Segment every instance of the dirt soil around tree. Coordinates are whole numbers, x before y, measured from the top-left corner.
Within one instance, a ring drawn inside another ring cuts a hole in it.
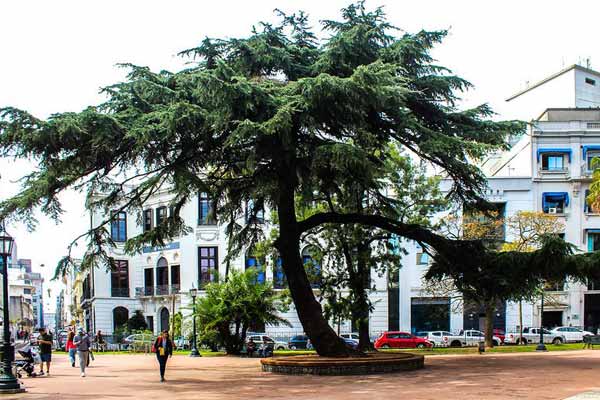
[[[341,399],[387,399],[398,398],[415,400],[424,399],[563,399],[583,392],[600,391],[600,350],[555,352],[541,354],[535,353],[436,356],[426,357],[424,370],[380,375],[335,377],[321,376],[287,376],[261,372],[260,360],[256,358],[216,357],[191,358],[177,354],[169,361],[165,383],[160,383],[156,359],[150,355],[97,355],[85,378],[80,378],[78,369],[71,367],[65,355],[54,355],[51,376],[23,379],[29,393],[22,395],[4,395],[1,399],[121,399],[208,399]]]

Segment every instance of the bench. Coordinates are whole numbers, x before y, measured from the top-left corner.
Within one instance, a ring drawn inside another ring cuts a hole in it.
[[[600,335],[588,335],[583,337],[584,348],[592,348],[593,350],[593,345],[600,345]]]
[[[267,349],[264,356],[260,354],[262,353],[261,352],[258,348],[250,354],[248,352],[246,346],[244,346],[240,352],[240,356],[243,357],[272,357],[273,355],[273,346],[270,345]]]

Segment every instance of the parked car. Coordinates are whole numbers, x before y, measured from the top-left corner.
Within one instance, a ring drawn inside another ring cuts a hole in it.
[[[132,347],[136,348],[146,346],[152,346],[154,338],[151,334],[132,334],[123,339],[122,343],[125,349],[131,349]]]
[[[557,327],[553,329],[552,328],[551,332],[557,335],[564,337],[565,342],[582,342],[584,336],[595,335],[591,332],[582,330],[582,329],[574,327]]]
[[[358,341],[360,340],[359,335],[359,333],[354,332],[352,333],[344,333],[340,334],[340,337],[346,339],[352,339]]]
[[[348,346],[349,345],[352,349],[357,350],[359,346],[359,341],[351,338],[342,338]]]
[[[257,346],[264,342],[265,339],[268,343],[273,343],[273,349],[276,350],[284,350],[288,349],[288,344],[284,342],[280,341],[276,341],[270,337],[266,335],[262,334],[254,334],[246,337],[246,341],[249,341],[251,337],[252,339],[257,345]]]
[[[501,329],[494,328],[493,331],[493,335],[497,337],[501,340],[501,344],[504,344],[505,340],[505,331]]]
[[[521,340],[520,332],[513,332],[506,334],[505,339],[505,344],[520,344],[539,343],[540,329],[531,327],[523,327],[523,335]],[[543,332],[545,337],[543,339],[544,343],[561,344],[565,342],[565,338],[561,335],[552,332],[544,328]]]
[[[376,349],[397,348],[428,348],[432,347],[432,343],[425,339],[416,336],[406,332],[392,331],[394,332],[383,332],[379,338],[375,342],[374,346]]]
[[[484,333],[478,330],[465,330],[456,335],[448,336],[448,340],[450,344],[450,347],[476,346],[481,342],[485,341],[485,337]],[[494,346],[498,346],[503,342],[499,337],[494,335],[492,341]]]
[[[432,343],[432,347],[449,347],[450,345],[449,337],[454,336],[451,332],[447,331],[428,331],[424,332],[417,332],[416,336],[420,337]]]
[[[302,349],[307,349],[308,347],[309,340],[308,336],[304,335],[297,335],[293,337],[292,337],[288,343],[288,345],[289,349],[293,350]]]

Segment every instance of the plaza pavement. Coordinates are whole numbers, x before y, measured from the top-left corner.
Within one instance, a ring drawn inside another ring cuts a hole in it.
[[[406,373],[368,376],[329,377],[276,375],[261,372],[259,359],[228,357],[206,357],[194,359],[176,354],[169,362],[165,383],[159,383],[156,359],[150,355],[97,355],[85,378],[81,378],[77,368],[72,368],[65,355],[54,355],[51,376],[24,379],[28,394],[0,396],[0,399],[58,399],[62,400],[101,399],[127,400],[132,399],[196,399],[208,400],[241,399],[312,399],[340,400],[363,399],[375,400],[384,399],[430,399],[443,400],[462,399],[563,399],[587,392],[598,391],[598,396],[580,398],[591,399],[600,398],[600,350],[555,352],[541,354],[531,353],[440,356],[427,356],[425,369]]]

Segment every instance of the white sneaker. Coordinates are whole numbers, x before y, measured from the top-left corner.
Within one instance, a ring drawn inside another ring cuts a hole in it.
[[[81,377],[85,377],[87,375],[85,373],[81,373]]]

